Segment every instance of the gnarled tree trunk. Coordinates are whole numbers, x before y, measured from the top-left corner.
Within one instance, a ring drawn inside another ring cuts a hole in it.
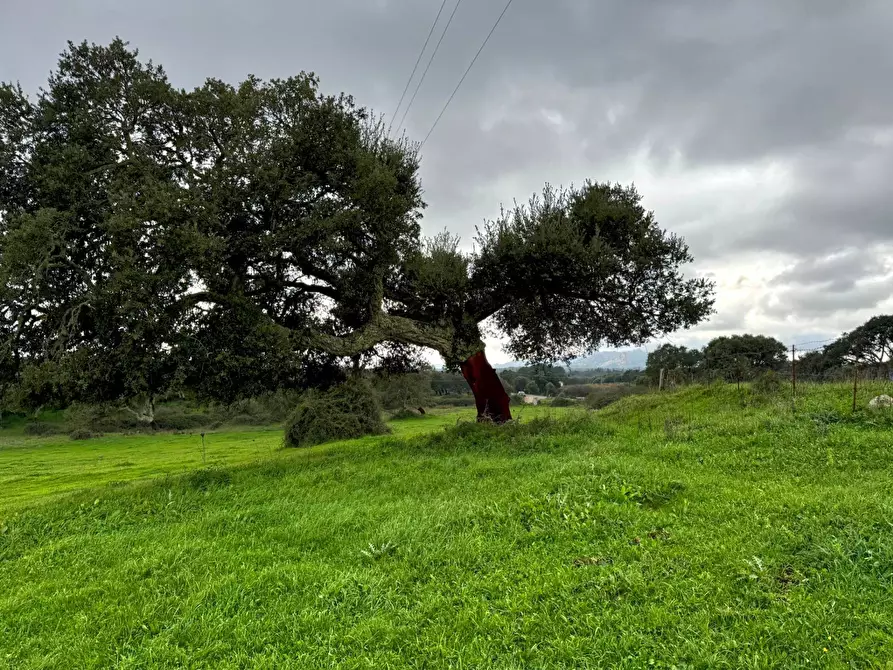
[[[336,336],[320,333],[310,333],[308,341],[309,346],[339,357],[351,357],[368,350],[384,341],[399,342],[433,349],[441,354],[448,363],[460,362],[461,371],[475,398],[479,421],[490,421],[501,423],[511,420],[508,396],[496,372],[486,359],[477,327],[478,318],[460,333],[455,325],[445,324],[435,325],[380,311],[373,313],[372,321],[348,335]]]
[[[496,423],[503,423],[512,419],[509,404],[509,398],[497,373],[487,360],[483,351],[478,351],[461,364],[461,372],[468,383],[474,395],[478,414],[478,421],[492,421]]]

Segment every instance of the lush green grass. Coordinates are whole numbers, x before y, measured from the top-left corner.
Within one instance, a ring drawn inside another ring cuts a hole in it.
[[[203,443],[200,429],[178,433],[111,435],[83,441],[71,441],[67,435],[58,434],[47,437],[26,437],[22,430],[23,420],[17,420],[0,433],[0,518],[11,510],[53,497],[57,497],[106,485],[115,487],[134,480],[150,478],[168,478],[202,468],[241,465],[280,457],[283,438],[282,427],[274,426],[258,429],[245,428],[206,432]],[[474,421],[475,409],[435,409],[424,416],[388,422],[394,436],[408,438],[426,433],[464,421]],[[535,417],[563,415],[564,409],[529,406],[514,408],[514,415],[522,420]],[[377,443],[381,438],[368,438],[352,442],[356,445]],[[343,443],[329,443],[322,450],[342,448]]]
[[[785,397],[767,401],[724,387],[629,398],[596,414],[569,408],[562,420],[531,420],[503,428],[456,423],[456,413],[395,422],[396,436],[290,451],[277,450],[280,435],[272,431],[214,434],[208,442],[208,468],[196,436],[109,438],[84,442],[27,438],[0,450],[0,553],[0,666],[60,668],[576,667],[893,667],[893,429],[888,418],[861,412],[850,416],[846,387],[802,389],[796,414]],[[58,486],[88,485],[96,487],[58,500],[46,496]],[[167,475],[123,486],[110,481]]]

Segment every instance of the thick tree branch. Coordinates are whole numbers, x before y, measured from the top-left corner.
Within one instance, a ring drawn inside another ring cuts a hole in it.
[[[465,356],[470,356],[483,348],[483,343],[478,340],[462,344],[462,351],[457,351],[456,333],[454,328],[450,326],[428,324],[404,317],[378,311],[370,322],[348,334],[339,336],[310,331],[307,335],[307,345],[338,357],[348,357],[362,353],[381,343],[388,341],[413,345],[433,349],[448,359]]]

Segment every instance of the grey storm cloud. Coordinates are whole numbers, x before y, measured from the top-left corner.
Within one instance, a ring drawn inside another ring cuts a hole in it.
[[[778,303],[764,306],[765,313],[779,317],[783,317],[790,314],[792,305],[796,305],[796,314],[802,318],[807,318],[833,315],[842,311],[850,311],[876,308],[880,303],[891,295],[889,282],[877,280],[857,285],[846,291],[822,290],[818,291],[789,288],[777,295]]]
[[[422,152],[422,176],[427,198],[426,232],[447,227],[469,240],[476,224],[498,213],[499,204],[524,199],[544,184],[588,179],[637,181],[649,207],[660,190],[658,221],[687,237],[702,273],[729,267],[742,255],[784,254],[788,267],[766,285],[767,291],[787,298],[769,307],[761,297],[748,306],[770,318],[828,314],[882,304],[893,230],[893,54],[893,4],[887,0],[681,0],[659,3],[648,0],[516,0]],[[212,76],[235,82],[251,73],[261,77],[283,77],[303,70],[317,72],[326,91],[352,93],[359,103],[391,116],[441,0],[227,0],[213,3],[185,0],[160,0],[150,3],[116,0],[3,0],[0,4],[0,80],[18,80],[30,91],[43,84],[66,40],[106,42],[119,35],[164,67],[175,84],[189,88]],[[400,132],[421,141],[504,5],[504,0],[466,0],[461,5]],[[710,192],[697,184],[720,184],[728,174],[740,176],[740,185]],[[860,249],[861,261],[828,260],[840,249]],[[729,325],[740,320],[727,311],[706,327]],[[447,0],[441,26],[456,4]]]
[[[773,286],[787,286],[816,289],[838,293],[845,292],[853,288],[861,281],[886,274],[888,268],[883,258],[869,250],[850,248],[825,257],[818,257],[800,261],[774,278],[771,282]]]

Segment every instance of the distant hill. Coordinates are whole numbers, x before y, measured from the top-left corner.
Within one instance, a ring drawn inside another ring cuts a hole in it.
[[[647,361],[647,352],[643,349],[632,349],[626,350],[596,352],[590,355],[572,360],[569,366],[573,369],[610,369],[615,370],[644,369]],[[517,362],[498,364],[494,367],[501,368],[524,367],[527,363]]]

